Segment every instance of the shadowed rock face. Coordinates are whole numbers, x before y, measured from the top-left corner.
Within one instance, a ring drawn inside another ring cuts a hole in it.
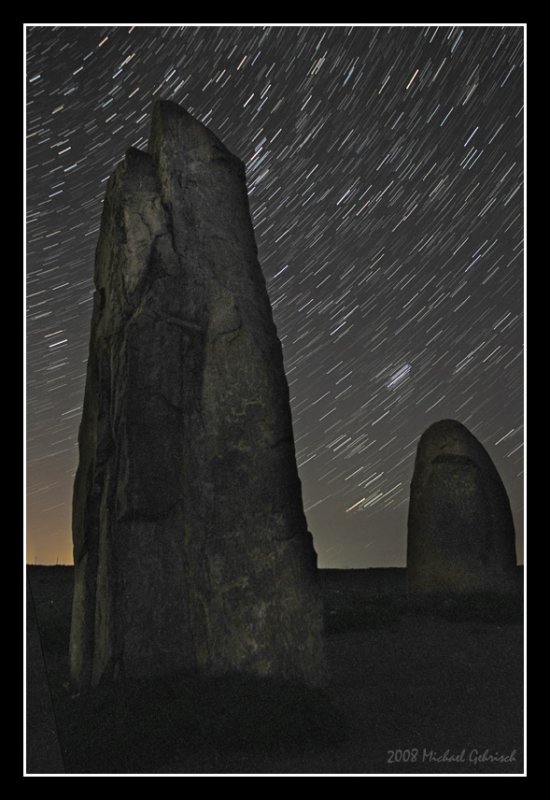
[[[130,149],[108,182],[96,255],[94,304],[83,416],[79,436],[80,460],[74,488],[73,519],[75,582],[70,654],[72,678],[81,689],[118,676],[144,676],[190,669],[205,673],[241,672],[319,684],[325,672],[321,607],[316,580],[316,558],[302,506],[283,359],[260,266],[250,218],[243,164],[206,128],[174,103],[160,101],[154,108],[148,153]]]
[[[434,424],[424,433],[419,442],[411,488],[408,524],[407,568],[409,587],[414,590],[428,592],[480,592],[507,591],[513,585],[516,563],[514,527],[508,498],[502,481],[489,455],[477,439],[460,422],[444,420]]]

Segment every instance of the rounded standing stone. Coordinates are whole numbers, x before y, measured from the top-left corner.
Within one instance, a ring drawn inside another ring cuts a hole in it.
[[[411,486],[408,522],[407,569],[409,587],[412,591],[431,593],[470,593],[507,592],[513,587],[516,573],[515,535],[509,500],[503,483],[487,451],[465,426],[455,420],[443,420],[432,424],[422,436],[419,442]]]

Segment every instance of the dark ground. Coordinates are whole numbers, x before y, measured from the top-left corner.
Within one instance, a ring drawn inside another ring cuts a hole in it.
[[[503,603],[489,597],[471,598],[460,606],[449,601],[411,603],[406,594],[405,569],[321,570],[320,575],[324,598],[331,681],[326,692],[307,691],[277,684],[234,678],[200,683],[188,676],[175,676],[165,682],[135,682],[97,692],[92,698],[71,695],[67,662],[73,575],[72,567],[27,567],[31,589],[27,598],[36,611],[63,762],[67,773],[308,773],[327,774],[364,773],[523,773],[523,634],[520,595]],[[27,772],[58,772],[58,751],[47,720],[50,707],[40,675],[42,662],[30,624],[27,655]],[[509,763],[490,762],[487,756],[509,756]],[[471,760],[486,753],[484,762],[476,764]]]

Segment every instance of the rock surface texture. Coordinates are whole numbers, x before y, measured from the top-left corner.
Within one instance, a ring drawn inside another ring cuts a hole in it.
[[[420,592],[467,593],[507,591],[515,584],[516,564],[514,526],[508,498],[502,481],[488,453],[476,438],[460,422],[444,420],[434,424],[424,433],[419,442],[411,487],[408,526],[407,570],[409,587]]]
[[[108,182],[96,255],[94,304],[84,406],[79,438],[80,459],[74,487],[73,516],[75,583],[70,650],[72,678],[81,689],[118,677],[152,676],[186,669],[208,675],[241,672],[316,685],[322,683],[325,671],[321,603],[316,580],[316,556],[304,516],[282,354],[257,253],[248,204],[243,164],[204,126],[174,103],[159,101],[154,108],[148,153],[131,148]]]

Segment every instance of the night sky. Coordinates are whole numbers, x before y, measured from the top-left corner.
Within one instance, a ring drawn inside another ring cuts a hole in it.
[[[322,567],[404,566],[408,496],[418,438],[432,422],[449,416],[463,422],[489,450],[509,492],[520,545],[523,513],[523,27],[158,27],[27,27],[27,414],[28,562],[72,563],[71,504],[92,308],[94,255],[106,180],[129,146],[146,148],[152,103],[160,97],[177,101],[209,127],[244,161],[260,258],[284,351],[305,509]]]

